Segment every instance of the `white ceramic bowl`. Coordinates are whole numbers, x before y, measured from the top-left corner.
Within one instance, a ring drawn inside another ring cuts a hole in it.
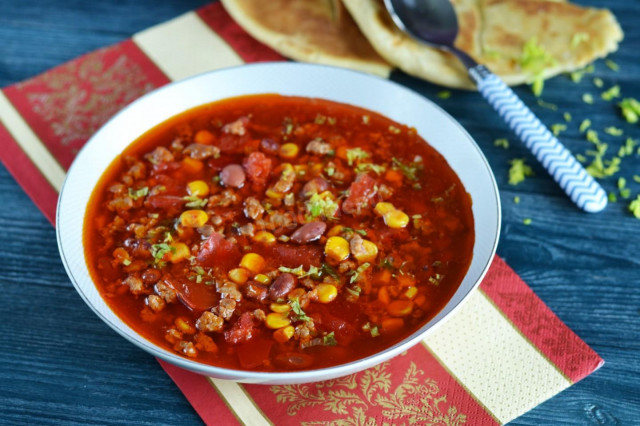
[[[487,161],[469,134],[449,115],[433,103],[416,93],[390,81],[353,71],[323,66],[293,63],[263,63],[215,71],[170,84],[143,96],[116,115],[91,138],[80,152],[69,170],[60,195],[56,219],[58,244],[64,265],[74,285],[84,300],[103,321],[128,340],[157,357],[183,368],[213,377],[251,383],[288,384],[324,380],[342,376],[368,368],[401,353],[416,343],[454,312],[481,281],[491,263],[498,241],[500,225],[500,204],[496,183]],[[155,345],[138,334],[118,317],[103,300],[91,279],[85,260],[82,240],[84,219],[88,201],[94,187],[105,169],[124,148],[152,127],[192,107],[234,96],[270,93],[321,98],[362,107],[377,112],[403,124],[414,127],[425,140],[445,157],[471,195],[476,234],[471,265],[459,288],[441,312],[414,334],[394,346],[364,359],[330,368],[295,372],[256,372],[225,369],[186,359]]]

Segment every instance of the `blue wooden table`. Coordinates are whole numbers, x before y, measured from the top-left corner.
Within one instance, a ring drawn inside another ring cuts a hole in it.
[[[485,152],[496,175],[503,205],[503,229],[498,252],[559,317],[607,361],[602,369],[513,422],[520,425],[547,424],[640,424],[640,221],[628,213],[628,199],[612,203],[603,213],[592,215],[579,212],[477,94],[454,91],[448,100],[435,96],[443,89],[398,73],[393,78],[433,99],[465,126]],[[162,424],[199,424],[199,417],[153,358],[122,339],[98,319],[80,299],[66,275],[58,254],[54,230],[2,166],[0,170],[0,424]],[[138,31],[207,3],[203,0],[129,0],[105,2],[89,2],[78,0],[0,0],[0,87],[26,79],[84,53],[125,39]],[[573,119],[561,138],[574,153],[583,153],[591,147],[578,130],[580,120],[588,117],[615,154],[624,138],[604,135],[604,127],[615,126],[640,142],[640,125],[624,123],[614,104],[600,100],[592,77],[602,78],[605,89],[617,83],[625,96],[640,98],[640,0],[579,0],[584,4],[612,8],[627,35],[619,51],[612,58],[621,67],[616,73],[599,60],[595,72],[576,84],[564,75],[548,81],[542,99],[557,106],[557,111],[539,106],[527,86],[516,90],[546,124],[563,123],[563,112],[570,112]],[[619,175],[601,181],[609,193],[616,191],[617,176],[625,176],[633,198],[640,192],[640,185],[630,177],[640,174],[640,155],[624,158]],[[513,158],[525,158],[536,174],[517,186],[508,185],[508,161]],[[597,96],[595,105],[586,105],[580,98],[587,91]],[[494,139],[507,137],[511,143],[510,149],[494,146]]]

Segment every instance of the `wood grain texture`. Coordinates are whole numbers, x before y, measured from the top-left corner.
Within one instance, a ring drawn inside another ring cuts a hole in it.
[[[503,206],[503,226],[498,252],[550,307],[551,309],[606,360],[605,367],[511,423],[516,425],[561,424],[638,424],[640,409],[640,222],[627,212],[627,200],[612,204],[603,213],[592,215],[579,212],[478,94],[454,91],[446,101],[435,96],[443,89],[396,72],[392,78],[432,99],[462,123],[484,151],[498,180]],[[0,228],[3,234],[0,256],[0,424],[200,424],[198,416],[153,358],[116,335],[93,314],[76,293],[66,275],[58,255],[54,230],[4,169],[0,165]],[[0,1],[0,86],[5,86],[30,77],[94,49],[126,39],[135,32],[207,3],[202,0],[134,0],[103,2],[48,0]],[[614,154],[624,138],[603,135],[602,128],[613,125],[624,129],[625,135],[640,140],[640,126],[622,122],[614,103],[601,101],[592,77],[602,78],[605,89],[619,83],[624,95],[640,98],[640,30],[636,24],[640,15],[640,0],[583,0],[583,4],[612,9],[627,33],[620,49],[612,58],[621,66],[615,73],[599,61],[594,72],[575,85],[564,75],[548,81],[542,99],[558,106],[557,112],[539,106],[527,86],[515,90],[546,124],[563,123],[562,112],[569,111],[574,118],[560,138],[574,153],[583,153],[591,146],[578,131],[579,122],[588,117]],[[508,160],[524,157],[537,174],[517,186],[508,185]],[[632,174],[640,175],[640,158],[636,155],[623,159],[620,176],[625,176],[634,196],[640,192],[640,184],[631,181]],[[494,139],[507,137],[512,145],[508,150],[493,146]],[[586,91],[596,96],[596,105],[586,105],[580,99]],[[615,191],[616,178],[609,178],[602,181],[606,191]],[[533,220],[529,226],[522,224],[525,217]]]

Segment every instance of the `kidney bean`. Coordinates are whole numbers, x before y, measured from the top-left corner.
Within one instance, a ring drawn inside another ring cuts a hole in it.
[[[150,268],[145,270],[142,274],[142,280],[143,280],[145,284],[153,284],[159,281],[161,277],[161,272],[156,269]]]
[[[284,273],[279,276],[274,281],[269,288],[269,297],[273,302],[286,297],[288,293],[295,288],[297,282],[297,278],[293,275],[289,273]]]
[[[307,223],[296,230],[291,236],[291,240],[299,244],[305,244],[311,241],[317,240],[322,236],[325,231],[327,227],[326,223],[319,221],[315,221]]]
[[[241,165],[235,164],[230,164],[223,168],[220,173],[220,177],[222,184],[228,187],[233,187],[238,188],[242,187],[245,181],[246,177],[245,173]]]
[[[274,360],[277,364],[283,367],[291,369],[301,369],[306,368],[310,366],[314,363],[314,358],[310,355],[301,353],[289,352],[285,352],[287,353],[282,353],[276,356]]]
[[[325,191],[329,189],[329,184],[324,178],[316,177],[306,183],[303,188],[303,194],[305,197],[313,194],[314,193],[320,193]]]
[[[260,145],[261,149],[265,152],[271,154],[277,154],[279,149],[279,145],[278,142],[274,141],[275,140],[269,138],[265,138],[261,140]]]

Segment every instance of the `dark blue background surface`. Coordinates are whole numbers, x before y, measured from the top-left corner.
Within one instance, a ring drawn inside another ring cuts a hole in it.
[[[640,424],[640,221],[629,214],[626,201],[611,204],[605,212],[591,216],[576,209],[478,94],[454,91],[447,101],[434,96],[443,89],[398,73],[393,79],[427,95],[460,121],[482,147],[496,175],[503,205],[503,228],[498,252],[550,307],[551,309],[607,361],[602,369],[513,422],[521,425],[544,424]],[[122,339],[98,319],[79,298],[66,275],[58,255],[54,230],[2,166],[0,166],[0,403],[0,424],[116,424],[199,424],[199,417],[153,358]],[[207,3],[199,0],[136,0],[101,2],[73,0],[0,0],[0,87],[15,83],[97,48],[121,41],[138,31]],[[516,90],[547,125],[563,122],[562,113],[568,110],[574,118],[560,139],[573,151],[583,153],[591,146],[576,129],[583,118],[589,117],[614,154],[624,139],[606,135],[601,131],[612,124],[640,142],[640,125],[624,123],[613,103],[603,102],[591,80],[594,75],[605,80],[604,89],[619,83],[624,96],[640,97],[640,0],[581,0],[582,4],[611,8],[623,26],[626,38],[613,58],[621,67],[616,73],[597,61],[595,74],[574,85],[565,75],[548,81],[542,99],[558,106],[558,112],[538,106],[527,86]],[[537,174],[516,187],[507,184],[508,160],[525,157]],[[640,175],[640,157],[624,158],[619,175],[626,177],[634,198],[640,191],[640,183],[632,182],[631,175]],[[507,150],[493,146],[494,139],[508,137],[512,147]],[[589,106],[580,100],[585,91],[595,95],[596,103]],[[615,191],[615,177],[602,181],[607,191]],[[529,227],[523,224],[524,217],[533,219]],[[514,195],[521,198],[519,205],[513,202]]]

